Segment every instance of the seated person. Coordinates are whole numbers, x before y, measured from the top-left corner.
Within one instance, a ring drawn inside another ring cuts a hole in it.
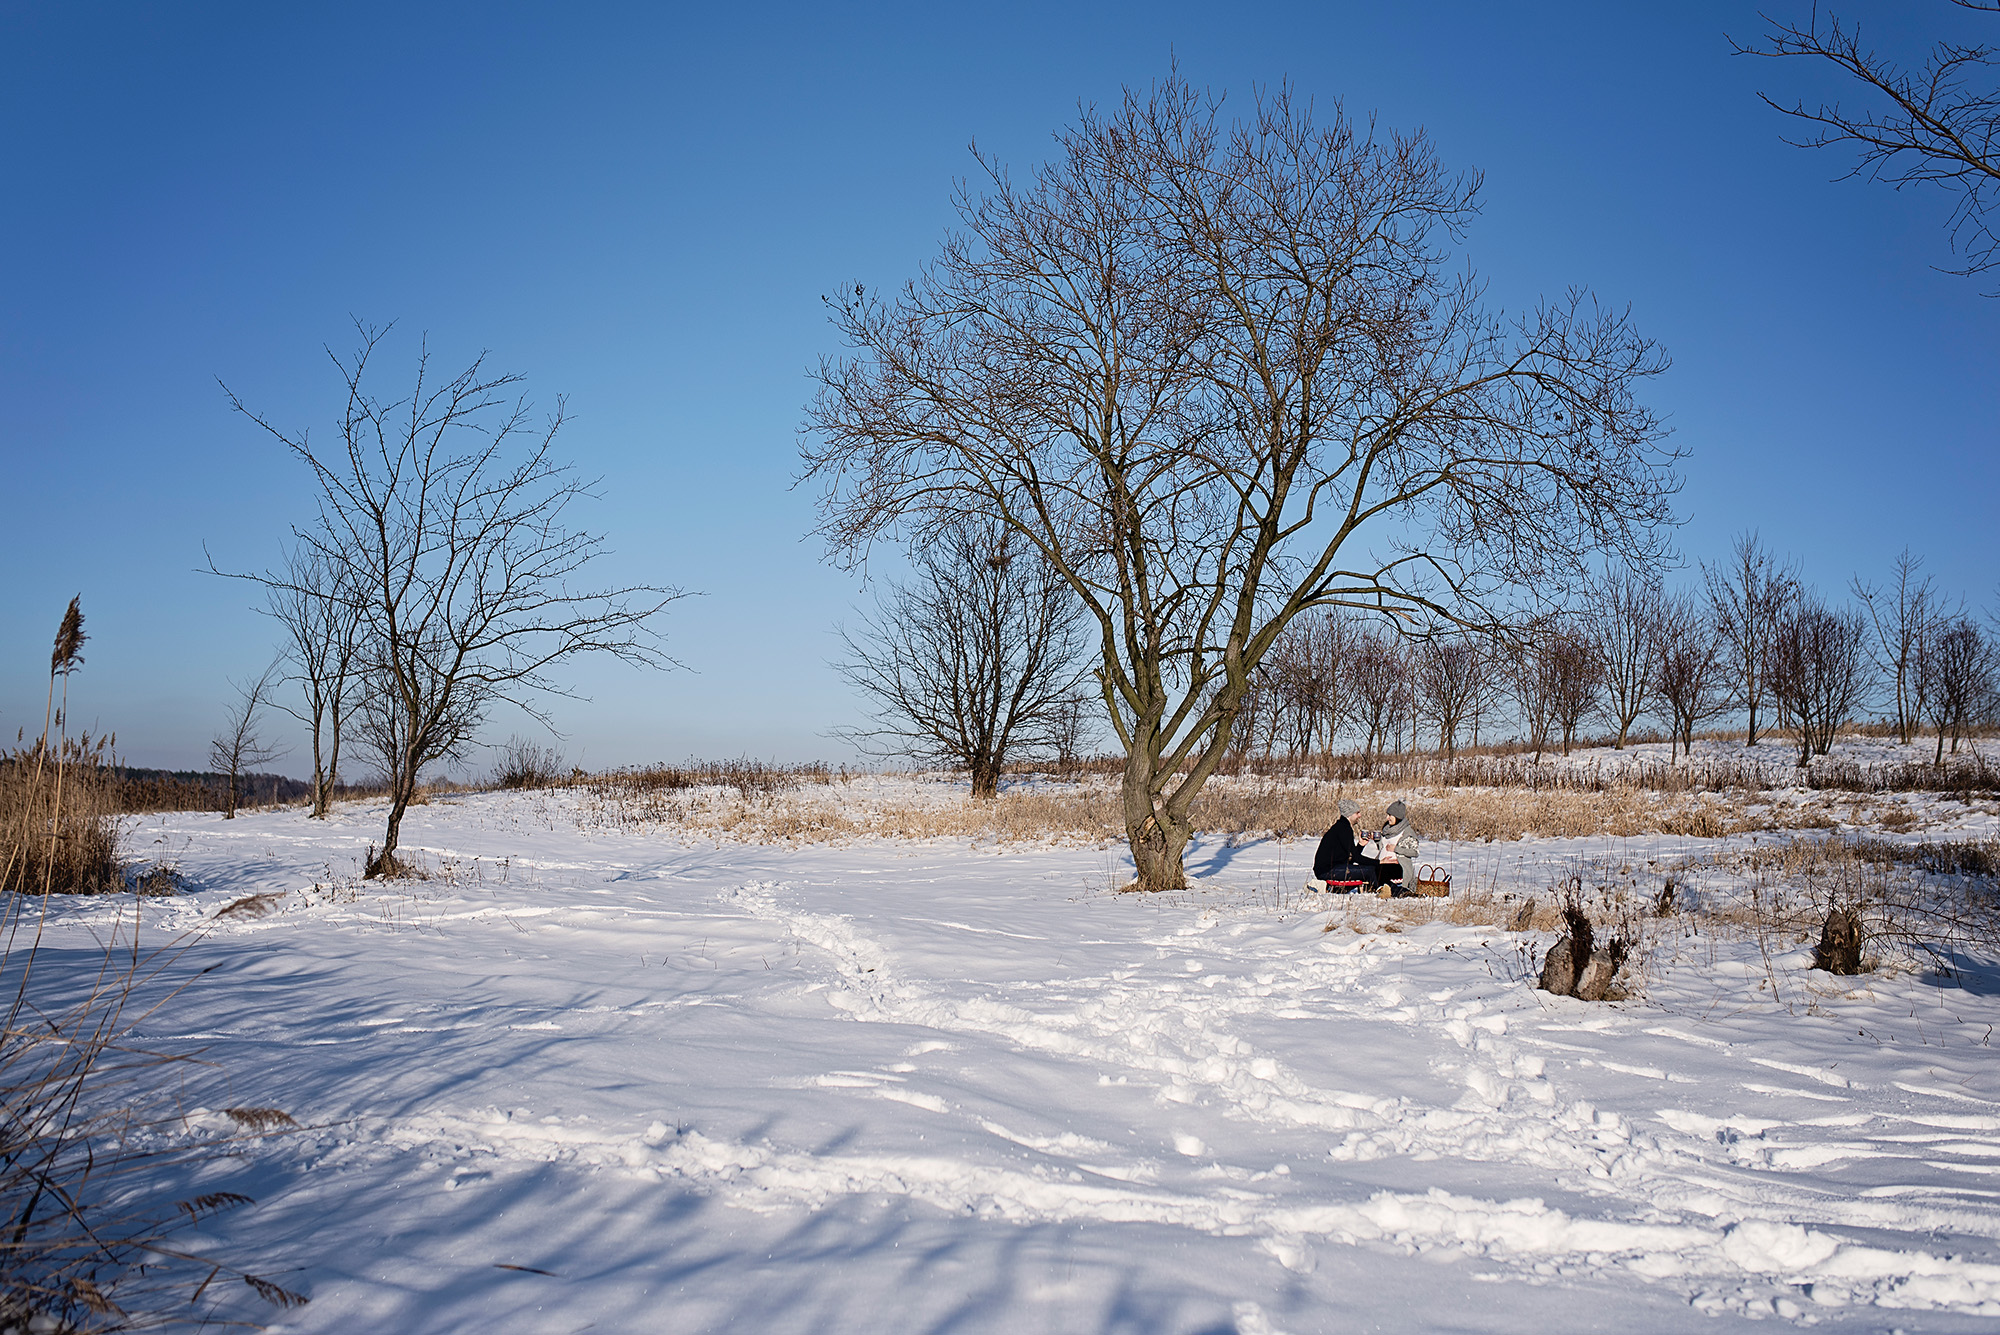
[[[1330,880],[1358,881],[1372,885],[1377,872],[1374,860],[1363,856],[1356,839],[1351,817],[1360,812],[1359,802],[1343,798],[1338,804],[1339,817],[1322,838],[1314,857],[1313,878],[1321,883]]]
[[[1415,887],[1414,857],[1418,847],[1418,836],[1408,821],[1406,804],[1399,800],[1388,805],[1386,823],[1373,841],[1379,851],[1379,864],[1376,884]]]

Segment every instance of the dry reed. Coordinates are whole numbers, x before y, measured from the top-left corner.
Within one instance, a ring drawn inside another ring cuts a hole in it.
[[[110,742],[62,735],[69,677],[81,663],[83,616],[73,599],[55,641],[46,725],[37,742],[0,759],[0,849],[7,891],[0,900],[0,999],[8,1007],[0,1029],[0,1328],[44,1332],[108,1332],[178,1325],[236,1324],[233,1299],[245,1291],[282,1308],[302,1304],[304,1297],[179,1244],[180,1231],[250,1199],[238,1193],[190,1191],[182,1201],[161,1195],[161,1185],[178,1179],[192,1186],[197,1168],[240,1135],[266,1135],[276,1126],[269,1108],[224,1137],[186,1135],[183,1098],[196,1090],[206,1067],[135,1044],[135,1029],[177,990],[167,981],[190,937],[142,954],[137,945],[140,897],[95,949],[56,951],[43,940],[56,893],[120,888],[116,832],[106,793],[117,781],[104,761]],[[140,994],[161,997],[150,1009],[133,1006]]]

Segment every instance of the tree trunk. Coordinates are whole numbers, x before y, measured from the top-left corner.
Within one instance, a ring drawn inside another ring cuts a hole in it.
[[[1757,739],[1757,716],[1756,703],[1754,698],[1748,703],[1748,714],[1746,747],[1754,747],[1758,744]]]
[[[989,760],[974,761],[971,771],[972,796],[976,799],[987,800],[996,799],[1000,774],[1000,765]]]
[[[315,817],[323,820],[329,817],[333,792],[338,782],[339,765],[342,739],[342,723],[341,708],[343,701],[336,697],[330,729],[330,743],[327,761],[323,796],[316,805]]]
[[[395,855],[399,842],[400,824],[414,796],[415,783],[415,768],[406,762],[396,767],[402,772],[391,775],[391,806],[388,814],[383,847],[370,861],[364,871],[364,879],[400,876],[405,869]]]
[[[1128,754],[1123,787],[1124,819],[1137,873],[1135,888],[1144,891],[1175,890],[1187,887],[1183,857],[1193,831],[1184,817],[1176,819],[1162,793],[1166,776],[1158,772],[1159,762],[1143,744],[1135,744]]]
[[[364,879],[398,876],[404,868],[395,855],[399,840],[400,825],[409,804],[410,797],[398,784],[388,816],[383,847],[367,865],[364,871]]]
[[[236,769],[232,766],[227,777],[227,790],[225,806],[225,820],[231,820],[235,818],[237,807],[238,778]]]
[[[326,819],[328,787],[322,753],[322,719],[316,714],[311,726],[312,760],[312,802],[310,819]]]

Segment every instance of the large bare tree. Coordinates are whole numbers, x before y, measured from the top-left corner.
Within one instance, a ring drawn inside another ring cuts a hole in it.
[[[893,583],[857,631],[841,633],[848,656],[835,670],[873,702],[875,715],[872,726],[846,734],[868,751],[960,765],[969,771],[974,798],[996,797],[1000,775],[1010,757],[1071,751],[1075,717],[1088,700],[1082,691],[1089,671],[1073,593],[1023,540],[1006,528],[989,522],[964,526],[915,553],[912,579]]]
[[[1857,157],[1846,177],[1865,176],[1897,187],[1935,185],[1954,199],[1949,225],[1953,247],[1964,261],[1954,272],[1973,275],[2000,266],[2000,242],[1989,216],[2000,187],[2000,90],[1994,77],[1995,50],[1992,46],[1949,40],[1937,41],[1922,66],[1911,69],[1865,44],[1859,23],[1844,25],[1836,14],[1821,15],[1816,5],[1804,26],[1772,20],[1761,46],[1735,45],[1738,53],[1779,59],[1798,58],[1839,70],[1864,100],[1859,110],[1834,103],[1781,102],[1760,94],[1766,103],[1803,125],[1803,137],[1789,141],[1801,148],[1851,148]],[[1960,9],[1989,15],[2000,14],[2000,4],[1989,0],[1951,0]]]
[[[231,392],[230,401],[310,468],[319,492],[317,521],[296,531],[301,551],[339,571],[359,621],[364,733],[381,760],[390,791],[384,843],[368,863],[366,875],[396,874],[400,826],[426,766],[461,755],[490,707],[506,701],[545,722],[544,697],[565,694],[550,670],[585,654],[605,654],[640,666],[667,663],[647,622],[681,594],[650,584],[585,591],[573,583],[604,548],[604,538],[569,526],[568,508],[592,489],[553,453],[565,408],[537,421],[515,375],[489,373],[482,356],[454,375],[436,376],[422,348],[408,393],[392,399],[375,394],[369,363],[387,330],[358,325],[359,347],[349,358],[327,351],[346,389],[333,443],[325,446],[259,418]]]
[[[1562,587],[1595,549],[1638,564],[1657,558],[1670,530],[1675,458],[1635,388],[1666,363],[1657,348],[1579,291],[1510,319],[1493,312],[1451,248],[1474,213],[1478,179],[1447,172],[1423,134],[1387,135],[1349,121],[1337,105],[1323,118],[1279,88],[1232,122],[1218,102],[1173,76],[1061,132],[1055,157],[1020,182],[983,156],[984,186],[959,194],[961,226],[917,279],[892,296],[855,289],[830,306],[850,354],[823,362],[802,445],[808,476],[825,489],[824,533],[837,557],[855,561],[886,531],[935,532],[968,514],[991,515],[1020,533],[1070,584],[1097,630],[1104,706],[1126,754],[1122,814],[1142,889],[1180,887],[1195,796],[1226,755],[1256,667],[1288,624],[1308,608],[1336,606],[1486,625],[1516,590]]]

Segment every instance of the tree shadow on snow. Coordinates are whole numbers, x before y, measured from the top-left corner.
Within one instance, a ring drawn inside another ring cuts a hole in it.
[[[1954,948],[1931,945],[1926,947],[1935,967],[1918,974],[1919,981],[1935,988],[1960,990],[1968,995],[1982,997],[2000,996],[2000,962]]]

